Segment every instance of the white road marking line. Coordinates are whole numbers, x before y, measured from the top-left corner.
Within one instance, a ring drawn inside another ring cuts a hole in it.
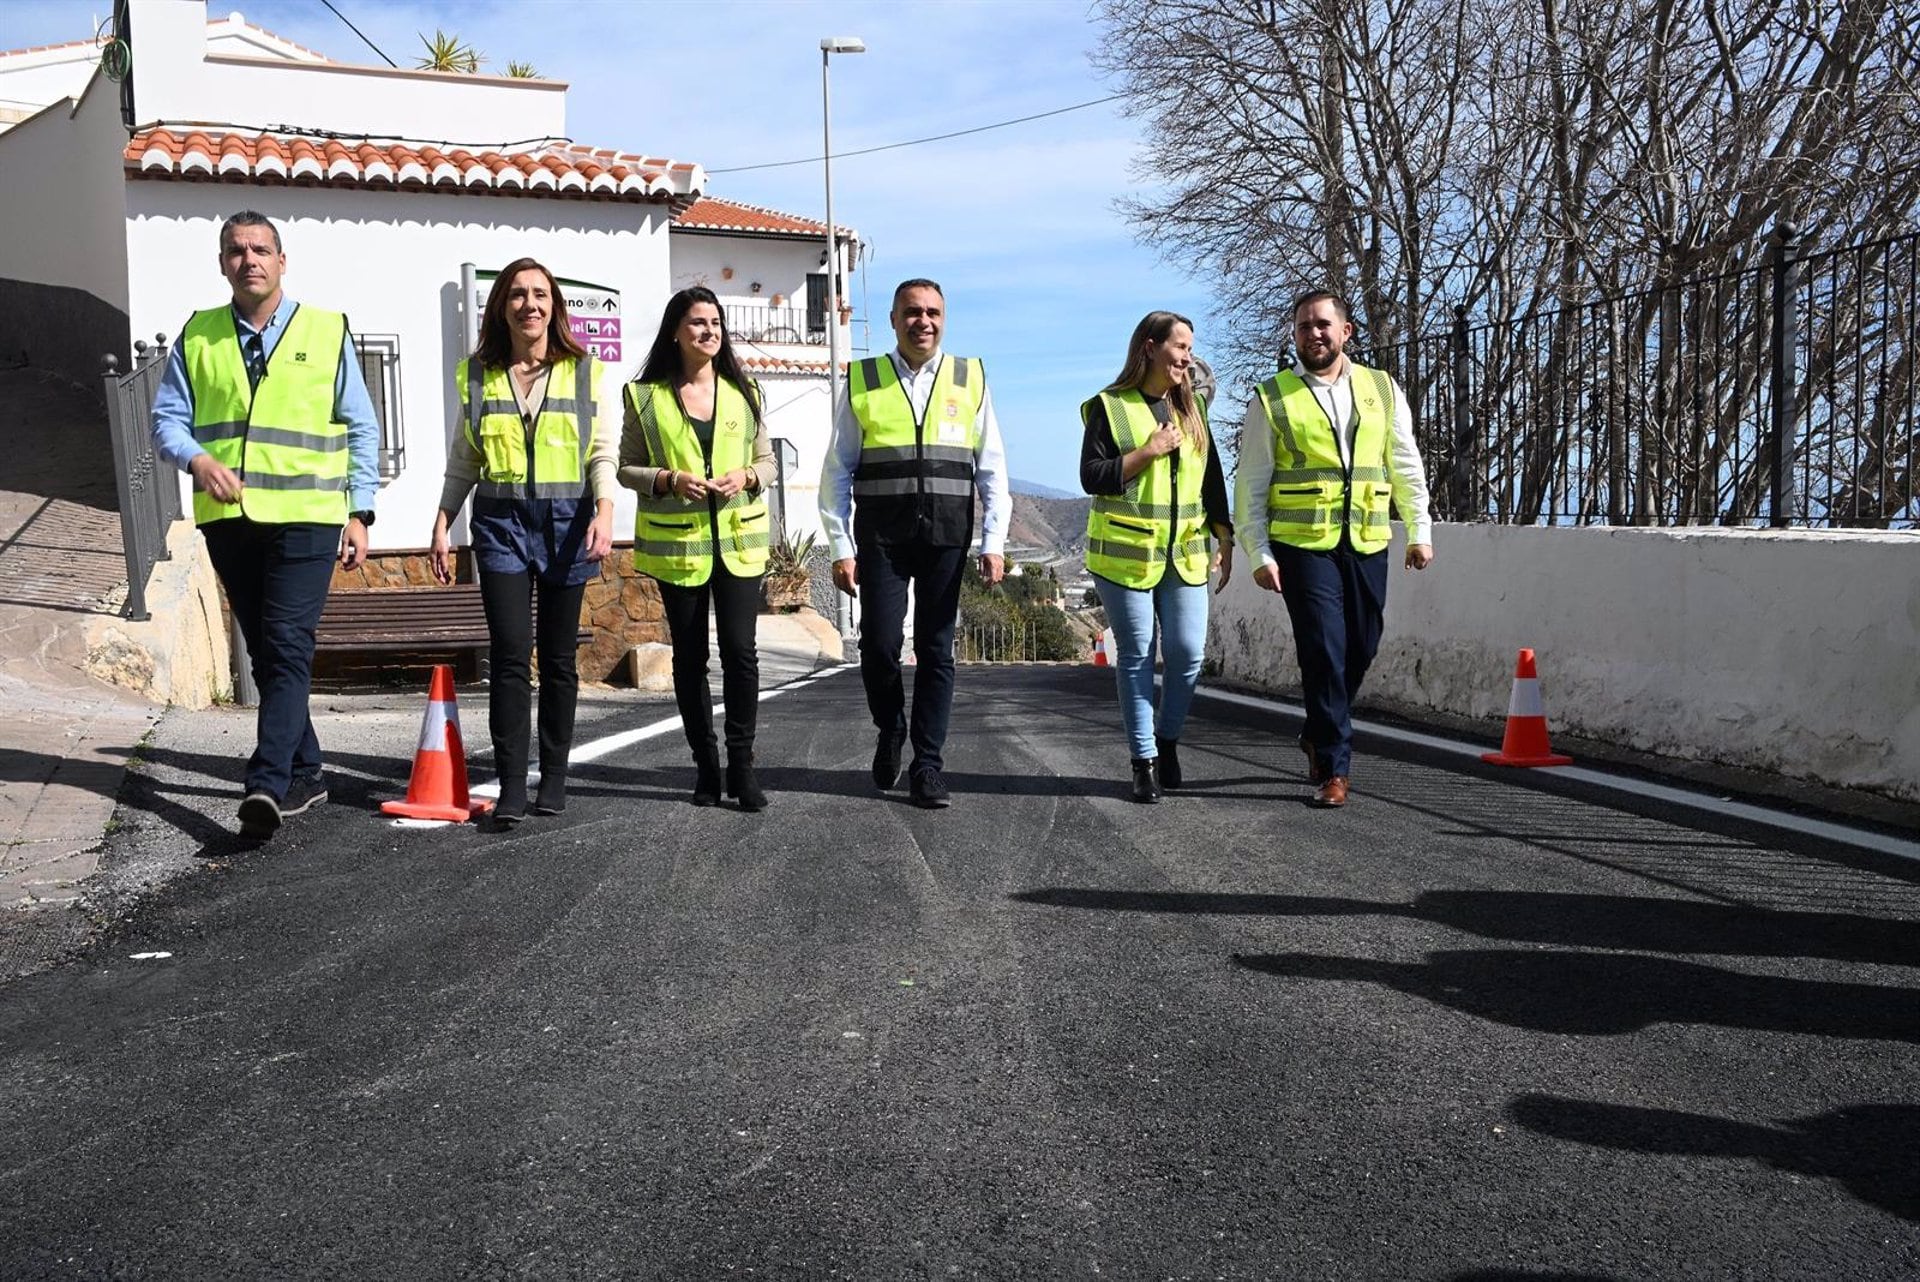
[[[1550,767],[1552,775],[1621,793],[1641,797],[1920,862],[1920,842],[1825,820],[1800,816],[1659,783],[1625,778],[1578,766]],[[1354,728],[1394,741],[1477,761],[1488,747],[1355,718]],[[1231,691],[1202,688],[1195,691],[1198,695],[1253,709],[1284,712],[1304,718],[1304,709],[1294,704]]]

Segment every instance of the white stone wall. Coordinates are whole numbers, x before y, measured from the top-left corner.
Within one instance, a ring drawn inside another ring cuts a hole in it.
[[[407,456],[406,469],[379,493],[372,544],[376,550],[426,546],[460,402],[451,375],[466,348],[461,310],[461,264],[494,270],[525,254],[540,260],[557,275],[619,289],[625,317],[657,317],[668,294],[666,207],[625,203],[135,180],[125,184],[131,274],[129,311],[134,334],[176,336],[193,309],[220,304],[230,294],[218,270],[217,231],[222,218],[239,208],[254,207],[279,225],[288,259],[284,287],[291,298],[346,313],[356,333],[398,335]],[[603,409],[618,431],[618,388],[644,357],[644,345],[627,344],[625,365],[609,372]],[[616,498],[616,537],[630,537],[634,519],[633,496],[623,489]]]
[[[1360,702],[1489,718],[1504,717],[1517,650],[1534,648],[1551,726],[1662,755],[1716,761],[1920,800],[1920,533],[1792,532],[1441,525],[1436,532],[1437,563],[1419,575],[1400,568],[1404,531],[1396,526],[1385,640]],[[1207,652],[1226,683],[1275,690],[1299,688],[1290,628],[1280,597],[1255,589],[1243,558],[1228,589],[1215,599]]]
[[[78,288],[123,311],[127,308],[125,217],[121,154],[127,135],[120,122],[116,85],[96,76],[75,107],[59,103],[0,135],[0,278]]]

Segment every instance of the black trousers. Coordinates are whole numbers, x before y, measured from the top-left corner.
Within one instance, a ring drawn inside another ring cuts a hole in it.
[[[659,582],[663,610],[670,632],[675,696],[687,741],[697,762],[717,755],[709,679],[709,607],[714,617],[722,675],[725,741],[730,759],[751,753],[756,733],[759,684],[756,631],[761,599],[761,578],[735,576],[717,559],[708,582],[691,588]]]
[[[479,576],[483,603],[490,634],[491,688],[488,719],[504,804],[524,800],[527,777],[531,703],[532,654],[536,640],[536,600],[540,684],[538,720],[539,760],[543,792],[552,797],[564,783],[574,726],[578,684],[575,643],[585,584],[555,584],[526,572],[494,572],[481,569]]]
[[[316,626],[327,596],[340,542],[341,526],[312,523],[268,524],[237,516],[201,526],[210,559],[247,646],[253,678],[259,693],[256,745],[246,768],[244,790],[265,792],[282,801],[294,776],[317,777],[322,769],[321,751],[308,711]]]
[[[909,542],[895,545],[859,544],[856,555],[861,606],[861,671],[870,712],[878,730],[906,733],[914,749],[909,773],[945,767],[942,752],[949,725],[954,679],[953,643],[962,578],[970,555],[967,547],[936,547]],[[916,666],[910,723],[907,714],[902,668],[905,617],[909,584],[913,587]]]
[[[1351,705],[1376,654],[1381,639],[1388,579],[1388,551],[1359,555],[1343,540],[1340,546],[1327,551],[1305,551],[1275,541],[1270,545],[1281,576],[1282,593],[1294,632],[1306,711],[1304,737],[1315,749],[1321,765],[1332,775],[1349,776],[1352,744]]]

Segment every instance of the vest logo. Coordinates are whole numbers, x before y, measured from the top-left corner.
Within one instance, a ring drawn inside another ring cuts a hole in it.
[[[944,402],[944,416],[950,419],[958,419],[962,410],[957,400],[949,398]]]
[[[294,361],[297,363],[306,363],[308,355],[305,350],[299,350],[294,353]]]
[[[741,422],[738,418],[730,417],[722,423],[722,430],[729,434],[736,435],[742,433],[742,426]]]
[[[1377,407],[1377,403],[1376,399],[1370,396],[1362,396],[1362,403],[1370,410]]]

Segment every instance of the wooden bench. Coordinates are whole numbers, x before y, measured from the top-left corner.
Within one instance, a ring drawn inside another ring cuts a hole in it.
[[[418,586],[330,592],[316,629],[316,652],[365,652],[431,654],[454,652],[471,657],[474,676],[484,675],[485,654],[490,640],[479,583],[458,583],[446,586]],[[592,635],[589,628],[579,627],[575,644],[584,644]]]

